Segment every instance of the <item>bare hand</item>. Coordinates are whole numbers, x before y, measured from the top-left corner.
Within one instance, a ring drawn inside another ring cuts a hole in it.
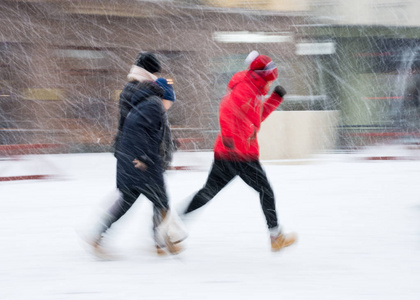
[[[142,171],[146,171],[147,169],[147,165],[143,162],[139,161],[138,159],[134,159],[133,161],[134,165],[134,167],[141,170]]]

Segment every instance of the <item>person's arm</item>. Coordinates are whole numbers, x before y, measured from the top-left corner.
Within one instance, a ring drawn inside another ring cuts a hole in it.
[[[248,139],[254,135],[257,129],[252,121],[256,118],[255,114],[257,114],[255,109],[256,93],[251,89],[246,87],[244,89],[234,95],[233,99],[236,104],[238,108],[238,112],[235,112],[238,121],[236,129],[241,137],[245,139]]]
[[[250,136],[255,132],[255,127],[247,115],[253,112],[253,108],[255,97],[251,90],[243,89],[234,89],[222,102],[219,112],[219,118],[222,141],[225,147],[232,149],[235,148],[234,140],[239,137],[247,139]]]
[[[263,107],[261,121],[263,121],[280,105],[283,100],[284,95],[288,92],[282,87],[278,85],[279,86],[276,86],[273,92],[268,99],[264,102]]]
[[[234,139],[233,141],[235,123],[233,110],[232,106],[232,102],[229,96],[225,96],[220,105],[219,110],[219,121],[221,137],[223,145],[227,148],[232,149],[234,148]]]
[[[162,110],[158,102],[154,101],[148,101],[141,109],[135,122],[133,128],[128,128],[130,131],[130,138],[132,138],[135,156],[133,162],[134,166],[140,169],[145,169],[149,166],[154,163],[152,159],[156,154],[152,152],[150,145],[153,143],[151,133],[159,129],[161,121],[161,116]]]

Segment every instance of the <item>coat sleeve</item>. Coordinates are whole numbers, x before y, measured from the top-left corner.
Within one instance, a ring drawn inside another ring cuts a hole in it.
[[[136,120],[131,128],[127,128],[130,132],[134,149],[135,158],[149,165],[154,163],[153,157],[158,153],[154,153],[155,149],[150,146],[157,142],[152,139],[157,138],[155,134],[159,129],[161,125],[161,115],[162,111],[160,106],[156,102],[152,101],[148,101],[148,102],[137,114]]]
[[[229,148],[233,148],[234,146],[233,135],[234,137],[234,128],[235,126],[233,117],[235,108],[234,110],[231,103],[230,94],[227,94],[222,100],[219,110],[219,122],[222,142],[225,147]]]
[[[234,140],[245,140],[253,135],[255,131],[255,127],[248,115],[254,113],[253,107],[255,99],[255,95],[249,90],[236,88],[229,93],[222,102],[219,112],[219,117],[222,141],[225,147],[230,148],[235,148]]]
[[[283,100],[283,98],[276,93],[273,92],[268,99],[264,102],[263,106],[262,113],[261,121],[263,121],[280,105]]]
[[[256,95],[254,91],[246,86],[240,90],[236,90],[233,96],[233,101],[237,110],[235,113],[235,117],[237,121],[236,128],[234,128],[238,131],[237,135],[241,138],[246,140],[247,139],[255,134],[256,128],[252,120],[256,117],[252,116],[256,113],[255,108]]]

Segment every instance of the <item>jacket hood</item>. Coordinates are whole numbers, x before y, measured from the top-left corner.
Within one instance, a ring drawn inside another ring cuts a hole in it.
[[[245,71],[240,71],[234,74],[228,84],[228,89],[233,89],[239,82],[243,81],[245,76],[246,76],[247,72],[247,70],[243,70]]]
[[[232,77],[228,84],[228,90],[234,89],[233,88],[238,84],[245,81],[254,86],[260,91],[262,92],[262,90],[267,83],[267,82],[264,78],[254,71],[247,69],[249,70],[245,70],[235,73]]]

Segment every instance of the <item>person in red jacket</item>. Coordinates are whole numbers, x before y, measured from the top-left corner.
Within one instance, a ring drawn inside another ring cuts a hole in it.
[[[222,99],[219,109],[220,132],[216,139],[214,149],[214,161],[206,183],[202,189],[197,192],[184,212],[184,216],[205,205],[234,178],[238,176],[247,184],[259,193],[260,201],[270,234],[272,251],[277,251],[292,244],[297,240],[295,234],[284,234],[278,223],[274,193],[259,160],[259,149],[257,134],[263,121],[280,105],[286,92],[284,88],[278,85],[268,99],[263,101],[273,82],[278,76],[277,67],[268,56],[260,55],[254,50],[247,58],[250,62],[249,68],[234,75],[229,82],[227,93]]]

